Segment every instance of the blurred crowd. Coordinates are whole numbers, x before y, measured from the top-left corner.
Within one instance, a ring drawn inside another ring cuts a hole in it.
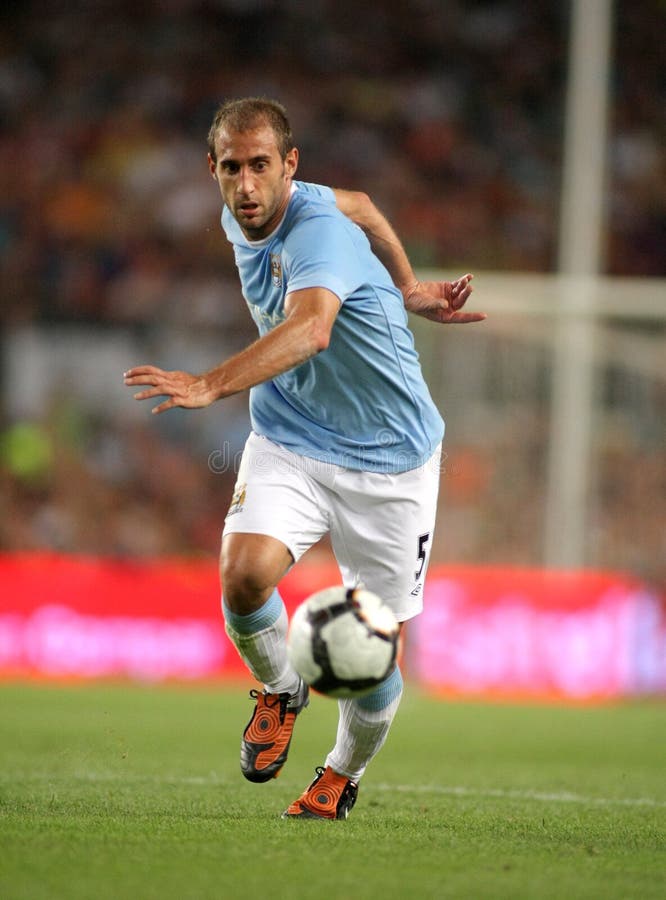
[[[95,420],[72,407],[56,409],[48,422],[16,424],[4,432],[1,446],[4,465],[0,469],[0,547],[4,550],[51,550],[60,552],[125,557],[147,557],[163,555],[213,555],[218,552],[222,525],[233,487],[233,473],[225,471],[218,472],[186,447],[164,439],[154,428]]]
[[[368,192],[395,224],[415,266],[548,272],[555,269],[570,4],[554,0],[531,5],[512,0],[367,0],[309,0],[305,4],[267,0],[29,0],[5,8],[0,18],[0,322],[6,342],[17,327],[89,323],[108,329],[122,327],[149,339],[160,326],[219,334],[221,346],[240,345],[254,334],[240,294],[230,249],[219,228],[220,200],[206,167],[206,135],[215,107],[228,96],[275,96],[287,106],[301,154],[300,178]],[[214,551],[234,474],[202,464],[211,443],[100,414],[72,396],[36,421],[5,412],[1,421],[1,548],[53,547],[70,551],[140,554]],[[606,251],[606,273],[631,276],[666,276],[665,88],[661,44],[665,9],[660,0],[618,0],[615,5]],[[479,534],[494,529],[493,496],[479,494],[484,522],[461,555],[481,561],[496,543],[480,541]],[[527,526],[524,544],[506,553],[528,563],[539,558]],[[243,418],[236,407],[234,432]]]
[[[159,3],[100,0],[29,0],[4,11],[0,34],[1,166],[0,245],[3,253],[2,292],[4,321],[29,318],[151,322],[157,317],[225,326],[242,314],[236,303],[220,303],[225,278],[235,278],[218,229],[219,203],[205,164],[205,138],[214,109],[223,98],[249,94],[277,96],[287,105],[302,154],[301,178],[368,191],[395,222],[416,264],[547,271],[555,266],[569,6],[556,0],[532,5],[510,0],[468,3],[461,0],[386,0],[361,4],[348,0],[309,0],[308,4],[267,0],[168,0]],[[664,82],[658,78],[664,5],[655,0],[637,3],[618,2],[614,44],[608,272],[629,275],[664,275]]]

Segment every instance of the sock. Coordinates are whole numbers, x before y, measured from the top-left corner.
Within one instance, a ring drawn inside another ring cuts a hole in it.
[[[362,776],[369,762],[383,746],[401,699],[403,683],[400,671],[397,666],[392,674],[370,693],[359,698],[339,700],[339,720],[335,747],[326,759],[326,765],[355,782]]]
[[[289,663],[286,650],[286,639],[288,627],[288,618],[281,596],[276,589],[261,608],[247,615],[239,615],[229,610],[223,602],[223,608],[226,632],[254,677],[271,693],[296,692],[301,680]]]

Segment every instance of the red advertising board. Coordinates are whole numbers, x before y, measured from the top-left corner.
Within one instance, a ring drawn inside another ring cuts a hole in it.
[[[406,673],[428,689],[449,693],[586,700],[666,691],[666,619],[663,602],[631,579],[612,573],[561,573],[503,568],[433,567],[425,590],[425,612],[407,628]],[[209,560],[159,560],[144,562],[34,554],[0,556],[0,676],[8,677],[92,678],[125,677],[146,680],[249,677],[224,632],[216,564]],[[311,592],[339,581],[336,567],[301,564],[292,570],[279,587],[290,612]]]
[[[553,572],[512,569],[473,569],[468,567],[433,570],[426,589],[424,613],[413,624],[410,661],[412,674],[424,685],[439,691],[468,694],[551,697],[587,700],[666,691],[666,607],[638,583],[616,574],[603,572]]]

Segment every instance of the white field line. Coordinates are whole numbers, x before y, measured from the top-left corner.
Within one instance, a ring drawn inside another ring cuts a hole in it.
[[[618,797],[594,797],[571,792],[551,792],[528,790],[493,788],[475,788],[464,786],[429,784],[410,785],[406,784],[372,783],[369,789],[384,792],[429,795],[440,795],[467,798],[488,798],[512,800],[528,800],[540,802],[602,806],[641,807],[666,808],[666,801],[647,797],[628,798]],[[82,782],[121,783],[142,783],[189,786],[219,787],[229,783],[232,779],[212,773],[206,776],[148,775],[94,772],[90,771],[68,774],[42,773],[0,774],[0,783],[14,783],[18,781],[37,782],[55,782],[71,779]]]
[[[408,793],[437,794],[461,797],[471,797],[528,800],[543,802],[570,803],[585,805],[643,807],[666,807],[666,802],[647,797],[637,798],[615,798],[593,797],[570,792],[548,792],[529,790],[481,788],[471,788],[463,786],[423,785],[393,785],[386,783],[372,786],[381,791],[394,791]]]

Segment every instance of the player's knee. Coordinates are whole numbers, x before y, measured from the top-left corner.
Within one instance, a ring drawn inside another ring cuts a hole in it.
[[[220,558],[220,575],[225,603],[230,610],[242,615],[252,612],[264,603],[275,587],[272,573],[267,566],[262,566],[261,561],[254,561],[250,554],[243,552],[241,547],[234,552],[225,551],[224,546]]]
[[[253,612],[267,600],[293,561],[290,551],[283,543],[269,536],[249,533],[230,533],[223,538],[220,559],[220,571],[222,587],[226,605],[233,612],[243,615]]]
[[[266,579],[261,577],[262,573],[243,567],[238,560],[230,559],[223,559],[221,565],[221,580],[225,602],[229,609],[242,615],[253,611],[258,608],[261,604],[272,591],[274,586],[266,583]]]

